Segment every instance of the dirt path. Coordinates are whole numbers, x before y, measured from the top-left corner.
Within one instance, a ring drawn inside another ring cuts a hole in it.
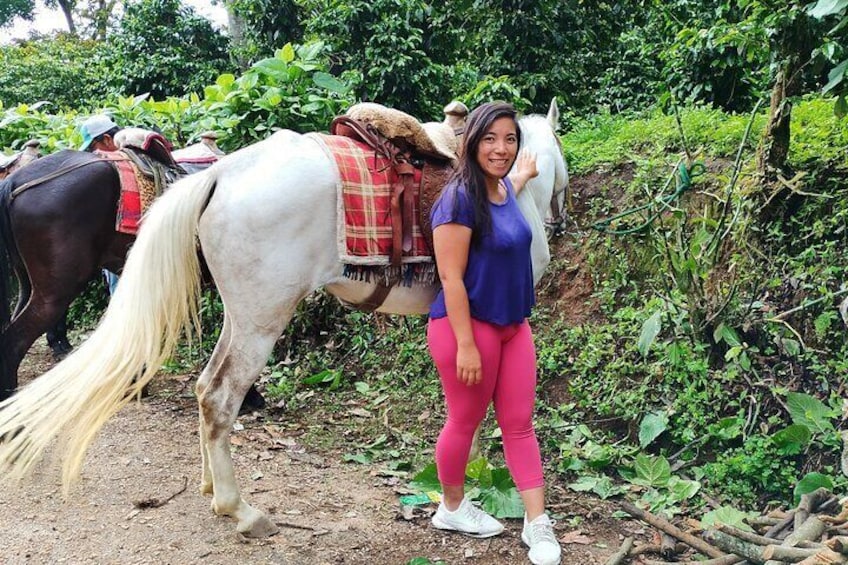
[[[196,405],[189,394],[156,395],[127,407],[109,422],[89,452],[81,482],[64,502],[53,462],[45,461],[31,481],[17,486],[5,485],[0,501],[0,560],[5,564],[41,563],[204,564],[262,563],[277,564],[404,564],[418,556],[447,563],[528,564],[520,538],[520,521],[509,520],[504,535],[488,540],[473,540],[432,530],[425,516],[407,522],[398,516],[397,492],[385,479],[371,475],[365,466],[340,464],[337,454],[313,452],[255,418],[242,418],[233,435],[234,463],[244,495],[253,505],[269,512],[281,528],[281,533],[265,541],[248,540],[236,534],[233,521],[215,516],[209,508],[210,499],[198,493],[200,459],[197,446]],[[570,536],[579,528],[585,536],[581,543],[564,544],[564,564],[589,565],[602,562],[618,547],[621,535],[639,526],[609,519],[613,508],[601,506],[594,499],[564,499],[552,500],[569,516],[584,516],[580,526],[569,525],[578,520],[562,520],[557,527],[560,536]],[[43,340],[35,344],[21,372],[22,382],[42,372],[52,364]],[[155,507],[137,508],[135,503],[147,501]]]

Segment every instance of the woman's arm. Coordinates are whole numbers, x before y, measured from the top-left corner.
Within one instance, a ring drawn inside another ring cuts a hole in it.
[[[509,178],[512,183],[515,193],[517,196],[531,178],[538,176],[539,172],[537,168],[536,156],[527,149],[522,149],[516,159],[514,171],[509,174]]]
[[[472,229],[463,225],[454,223],[438,225],[433,231],[434,252],[443,289],[447,314],[449,321],[457,340],[457,379],[469,386],[479,383],[482,378],[480,355],[473,337],[469,302],[464,280],[471,240]]]

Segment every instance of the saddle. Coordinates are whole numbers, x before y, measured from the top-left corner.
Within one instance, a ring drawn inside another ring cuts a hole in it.
[[[391,195],[392,239],[391,266],[400,266],[402,253],[410,251],[412,244],[412,236],[414,200],[418,201],[419,221],[424,238],[431,253],[433,249],[432,234],[429,217],[432,206],[452,173],[456,157],[455,151],[456,141],[452,134],[446,136],[438,127],[428,130],[409,115],[371,103],[364,103],[352,107],[346,115],[335,118],[330,127],[330,135],[340,135],[363,142],[384,158],[388,159],[398,179],[392,186]],[[414,184],[415,169],[422,170],[420,187]],[[381,115],[381,109],[386,109],[386,113]]]
[[[139,128],[124,128],[115,135],[115,143],[119,148],[133,163],[141,174],[153,181],[155,194],[160,195],[168,185],[188,173],[174,160],[172,153],[173,145],[159,133]]]
[[[330,127],[330,135],[341,135],[364,143],[382,157],[388,160],[397,180],[392,184],[391,191],[392,243],[390,257],[390,267],[401,267],[402,254],[412,249],[414,217],[413,212],[417,206],[419,213],[418,222],[431,255],[433,251],[432,231],[429,212],[451,175],[456,158],[456,140],[452,130],[448,126],[444,132],[440,124],[431,125],[429,132],[414,118],[400,111],[389,109],[377,104],[365,103],[352,107],[346,115],[335,118]],[[372,312],[381,306],[391,289],[399,281],[379,279],[378,285],[369,297],[357,307]],[[421,170],[421,183],[417,187],[414,182],[416,169]]]
[[[8,156],[0,154],[0,181],[13,172],[25,166],[35,160],[41,157],[39,147],[40,145],[38,141],[30,140],[24,146],[23,150]]]

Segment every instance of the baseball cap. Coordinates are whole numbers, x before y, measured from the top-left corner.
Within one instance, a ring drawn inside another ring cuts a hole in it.
[[[83,142],[79,149],[84,152],[87,149],[94,139],[114,128],[118,127],[109,116],[102,114],[97,114],[86,119],[80,127],[80,132],[83,138]]]

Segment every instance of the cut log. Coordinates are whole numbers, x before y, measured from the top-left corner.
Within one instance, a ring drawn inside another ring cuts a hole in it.
[[[798,565],[843,565],[848,563],[848,560],[845,555],[836,552],[828,548],[824,548],[815,554],[798,562]]]
[[[763,546],[748,542],[721,531],[717,530],[706,530],[703,535],[705,539],[715,546],[727,553],[744,557],[748,561],[761,565],[768,559],[763,554]]]

